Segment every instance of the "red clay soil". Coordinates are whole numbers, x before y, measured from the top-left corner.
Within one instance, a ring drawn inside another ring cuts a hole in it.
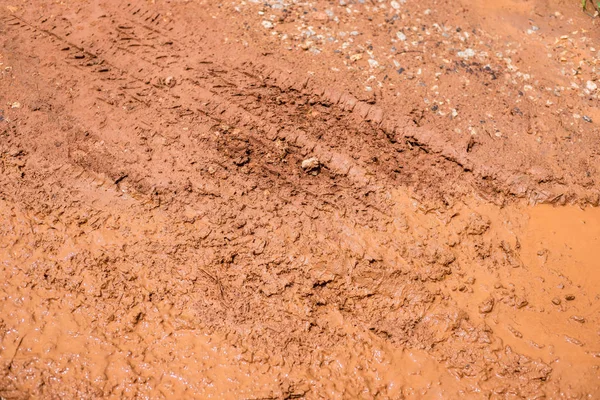
[[[2,0],[0,12],[0,399],[184,398],[251,399],[598,398],[600,391],[600,190],[600,20],[584,13],[578,0],[483,1],[349,0],[296,2],[292,0],[175,1],[105,0],[59,2]]]

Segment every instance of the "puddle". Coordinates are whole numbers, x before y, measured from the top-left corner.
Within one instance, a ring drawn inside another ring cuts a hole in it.
[[[524,256],[532,260],[536,260],[540,267],[563,279],[578,288],[578,292],[582,291],[587,297],[597,299],[600,294],[600,208],[590,208],[583,210],[577,207],[554,207],[546,205],[539,205],[528,210],[530,219],[523,237],[525,246],[523,250]]]
[[[515,283],[524,287],[528,294],[527,299],[529,303],[521,313],[505,313],[495,321],[505,329],[504,339],[518,351],[528,355],[539,357],[551,365],[556,376],[568,381],[568,385],[574,388],[589,387],[595,394],[600,392],[600,208],[589,208],[584,211],[577,207],[556,207],[542,205],[526,209],[528,218],[519,237],[521,241],[521,256],[524,266],[522,271],[514,271]]]
[[[461,241],[460,250],[464,252],[459,258],[461,273],[449,279],[449,287],[458,306],[468,311],[472,320],[487,324],[495,337],[500,339],[504,347],[535,360],[540,360],[553,368],[550,377],[565,393],[576,397],[588,393],[600,393],[600,209],[590,207],[584,211],[575,206],[557,207],[542,205],[531,207],[519,206],[500,209],[474,201],[456,207],[455,214],[448,222],[447,216],[419,215],[412,222],[451,240],[456,226],[464,225],[473,212],[489,222],[489,229],[480,236],[467,237]],[[493,299],[493,308],[482,314],[482,305],[489,303]]]

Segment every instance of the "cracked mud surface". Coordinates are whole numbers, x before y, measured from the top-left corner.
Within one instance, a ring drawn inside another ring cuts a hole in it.
[[[297,2],[101,1],[3,2],[0,14],[0,398],[229,398],[233,399],[398,398],[594,398],[600,394],[600,228],[598,76],[598,21],[580,12],[577,2],[540,1],[461,2],[452,5],[429,2]]]

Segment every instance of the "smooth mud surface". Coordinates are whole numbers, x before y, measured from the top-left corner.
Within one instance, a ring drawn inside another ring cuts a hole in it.
[[[600,397],[600,243],[599,20],[582,13],[579,1],[295,1],[16,1],[0,0],[0,399],[460,399],[592,399]]]

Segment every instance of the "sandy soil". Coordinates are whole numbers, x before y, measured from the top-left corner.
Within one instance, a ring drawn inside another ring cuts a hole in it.
[[[577,0],[418,1],[414,0],[258,1],[66,0],[61,2],[2,0],[0,4],[0,399],[190,398],[239,399],[454,399],[591,399],[600,397],[600,161],[600,20],[584,14]]]

